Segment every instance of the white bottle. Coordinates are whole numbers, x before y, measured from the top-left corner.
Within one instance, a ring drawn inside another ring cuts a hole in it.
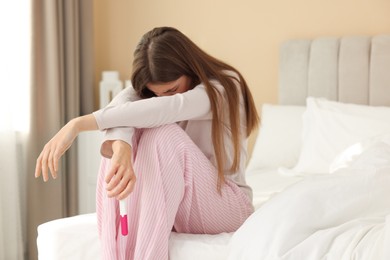
[[[123,85],[122,81],[119,80],[119,73],[116,71],[103,71],[102,74],[102,79],[100,82],[100,108],[103,108],[107,106],[115,96],[116,95],[123,89]]]

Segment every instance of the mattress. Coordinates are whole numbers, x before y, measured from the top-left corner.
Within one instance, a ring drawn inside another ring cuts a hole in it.
[[[75,260],[92,260],[100,259],[101,255],[97,229],[96,213],[85,214],[72,217],[54,220],[40,225],[38,228],[38,236],[37,241],[39,260],[66,260],[70,259]],[[223,233],[214,235],[181,234],[172,232],[169,243],[169,252],[171,260],[193,260],[191,259],[213,260],[226,259],[230,239],[233,233]],[[253,189],[253,204],[257,210],[269,199],[289,186],[299,181],[302,177],[291,177],[280,175],[276,169],[271,169],[253,172],[247,175],[247,182]]]

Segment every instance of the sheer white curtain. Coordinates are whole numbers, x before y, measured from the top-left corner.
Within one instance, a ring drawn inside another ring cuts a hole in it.
[[[25,219],[22,218],[25,204],[24,195],[25,185],[23,184],[24,174],[24,143],[25,137],[28,133],[29,120],[28,116],[30,79],[30,2],[25,0],[14,0],[0,2],[0,31],[2,34],[2,39],[0,43],[0,74],[0,259],[24,259],[25,247],[25,242],[22,234],[25,233]]]

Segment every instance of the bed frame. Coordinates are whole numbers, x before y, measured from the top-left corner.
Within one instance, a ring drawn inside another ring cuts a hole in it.
[[[332,37],[325,37],[312,40],[291,40],[282,44],[280,52],[279,79],[279,103],[286,105],[304,105],[306,96],[321,97],[342,102],[380,106],[390,106],[390,35],[379,35],[374,37],[362,36],[348,36],[340,38]]]

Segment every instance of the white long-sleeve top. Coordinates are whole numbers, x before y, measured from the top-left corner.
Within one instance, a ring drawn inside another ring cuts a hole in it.
[[[170,96],[155,97],[147,99],[140,99],[131,85],[119,93],[108,106],[93,113],[97,122],[99,129],[106,132],[101,149],[102,155],[109,158],[112,156],[112,149],[109,140],[123,140],[132,146],[132,138],[135,128],[150,128],[173,123],[178,123],[214,166],[217,167],[214,151],[211,132],[212,126],[212,115],[210,101],[203,84],[200,84],[190,90]],[[230,130],[225,128],[224,138],[226,154],[225,178],[232,180],[252,199],[252,189],[246,184],[245,177],[245,167],[247,156],[246,120],[244,104],[242,96],[240,94],[240,104],[238,108],[240,115],[240,164],[237,172],[231,173],[229,170],[233,162],[234,150],[232,142],[230,138]],[[224,94],[224,88],[216,81],[212,81],[220,92]]]

